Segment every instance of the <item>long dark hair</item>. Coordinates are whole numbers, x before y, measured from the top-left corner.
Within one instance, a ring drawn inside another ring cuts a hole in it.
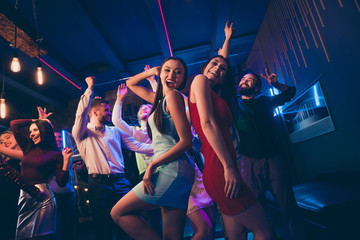
[[[53,128],[47,121],[43,120],[36,120],[29,125],[29,129],[32,124],[36,124],[38,128],[40,133],[40,137],[41,141],[36,145],[35,145],[33,141],[29,138],[30,144],[28,144],[27,148],[24,154],[28,154],[32,148],[33,149],[36,146],[38,146],[40,149],[47,150],[59,151],[57,147],[56,141]]]
[[[220,55],[218,55],[211,58],[203,64],[200,70],[200,74],[204,74],[204,72],[207,66],[211,61],[212,59],[217,58],[222,58],[227,64],[227,71],[225,77],[224,76],[225,81],[212,87],[212,90],[215,92],[222,98],[226,101],[230,108],[231,112],[233,112],[234,105],[234,99],[236,99],[236,92],[235,83],[232,72],[231,68],[231,64],[229,60]]]
[[[163,116],[162,107],[164,98],[163,93],[163,88],[160,76],[158,76],[158,83],[157,87],[156,94],[153,106],[149,115],[151,115],[154,111],[154,122],[157,129],[160,133],[164,134],[165,132],[165,124],[163,120]],[[184,67],[184,79],[180,86],[176,89],[178,90],[182,90],[186,85],[188,74],[188,69],[186,64],[184,60],[178,57],[170,57],[166,59],[165,59],[161,66],[160,71],[160,73],[163,67],[163,66],[167,61],[172,60],[180,61],[181,63]],[[152,139],[152,133],[150,128],[147,122],[147,129],[150,139]]]

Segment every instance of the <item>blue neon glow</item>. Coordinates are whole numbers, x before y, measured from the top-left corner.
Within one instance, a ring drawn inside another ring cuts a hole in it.
[[[271,96],[274,96],[274,93],[272,88],[269,89],[270,91]]]
[[[314,88],[314,95],[316,107],[317,105],[319,107],[320,106],[320,102],[318,93],[317,89],[317,85],[315,84],[313,88]]]
[[[273,88],[274,94],[277,95],[280,93],[278,89],[277,88]]]
[[[62,138],[62,142],[63,140],[62,145],[64,149],[66,146],[65,134],[65,130],[62,130],[61,132]]]

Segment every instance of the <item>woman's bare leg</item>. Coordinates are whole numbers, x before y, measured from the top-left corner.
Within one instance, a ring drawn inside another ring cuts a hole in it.
[[[185,225],[186,211],[185,209],[181,209],[168,207],[161,207],[162,212],[163,224],[163,240],[183,240],[184,228]]]
[[[213,206],[208,207],[203,209],[200,209],[191,213],[187,216],[189,220],[195,234],[192,239],[193,240],[204,240],[213,239],[214,229],[214,219]]]
[[[110,213],[113,220],[130,236],[134,239],[151,239],[159,240],[161,239],[155,231],[140,215],[141,212],[149,210],[155,207],[141,200],[131,191],[130,191],[115,204]]]
[[[253,232],[254,240],[273,240],[277,239],[269,221],[262,207],[259,202],[255,202],[252,206],[240,213],[234,216],[230,216],[228,215],[222,214],[227,234],[230,240],[241,239],[246,231],[246,228]]]

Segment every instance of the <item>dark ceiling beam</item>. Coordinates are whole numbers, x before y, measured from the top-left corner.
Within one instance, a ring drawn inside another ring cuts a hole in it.
[[[152,22],[153,22],[158,39],[163,57],[164,58],[170,57],[170,52],[167,40],[166,33],[164,27],[160,10],[157,0],[147,0],[147,5],[150,11],[150,14],[152,18]]]
[[[36,31],[32,25],[21,15],[16,11],[13,5],[6,1],[0,1],[0,18],[1,22],[2,28],[5,28],[4,24],[8,21],[8,25],[16,23],[18,28],[17,30],[18,32],[17,48],[28,55],[29,57],[33,58],[37,56],[37,52],[38,50],[37,45],[33,39],[36,38]],[[72,74],[61,64],[58,62],[64,62],[58,59],[54,59],[49,56],[47,51],[41,48],[41,58],[43,59],[58,71],[79,86],[79,81],[74,82],[78,79]],[[10,27],[9,33],[11,37],[9,38],[3,36],[5,40],[9,42],[13,42],[14,31],[14,27]],[[0,32],[7,30],[5,29],[1,29]],[[2,13],[5,18],[1,18]],[[50,51],[54,53],[54,50]]]
[[[37,99],[46,103],[57,107],[62,108],[66,105],[64,104],[62,104],[47,97],[27,87],[14,80],[13,79],[6,76],[4,76],[5,83],[15,88],[20,91],[25,93]]]
[[[78,0],[67,0],[69,7],[69,11],[72,15],[74,20],[78,23],[79,27],[88,34],[90,40],[93,41],[98,48],[102,52],[109,62],[109,63],[120,71],[126,71],[124,66],[120,59],[115,53],[110,45],[97,28],[87,14],[84,9],[79,3]]]
[[[209,53],[209,57],[212,57],[215,51],[217,51],[222,45],[224,41],[225,37],[224,31],[225,23],[229,20],[230,14],[231,4],[231,0],[217,0],[216,2],[216,6],[215,10],[216,10],[215,16],[215,20],[213,24],[214,28],[211,44],[212,45],[211,50]]]

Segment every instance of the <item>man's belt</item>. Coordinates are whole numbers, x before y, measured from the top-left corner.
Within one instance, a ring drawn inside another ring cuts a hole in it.
[[[98,174],[92,173],[94,174],[90,174],[88,175],[92,178],[106,178],[110,179],[115,178],[121,178],[125,176],[124,173],[108,174]]]

